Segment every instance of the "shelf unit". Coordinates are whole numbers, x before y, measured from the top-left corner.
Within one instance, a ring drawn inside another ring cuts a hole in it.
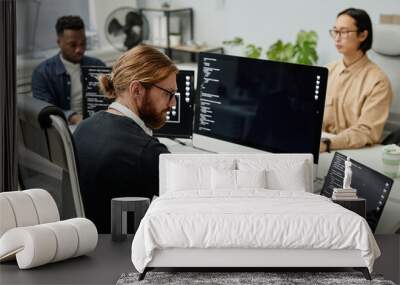
[[[141,8],[140,13],[145,16],[146,13],[161,13],[166,19],[166,44],[156,43],[150,40],[142,42],[148,45],[153,46],[157,48],[164,49],[166,53],[171,59],[173,55],[173,51],[186,52],[191,54],[191,61],[195,62],[197,58],[197,54],[201,52],[218,52],[223,53],[223,47],[214,47],[191,45],[187,45],[181,44],[177,46],[171,46],[170,38],[171,32],[171,16],[176,15],[180,15],[180,17],[185,14],[189,16],[189,30],[188,41],[193,43],[194,37],[194,16],[192,8],[182,8],[178,9],[164,8]],[[181,38],[183,35],[181,33]]]

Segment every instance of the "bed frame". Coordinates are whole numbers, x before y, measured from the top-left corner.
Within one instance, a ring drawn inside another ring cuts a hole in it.
[[[268,268],[332,268],[353,268],[356,270],[361,271],[367,280],[371,280],[370,274],[365,262],[362,258],[360,250],[302,249],[266,249],[244,248],[209,248],[205,249],[191,248],[170,248],[155,250],[153,257],[143,272],[139,276],[139,280],[143,280],[147,272],[156,268],[226,268],[231,268],[238,271],[246,271],[246,269],[255,268],[265,269]],[[272,154],[258,153],[256,154],[203,154],[200,156],[197,154],[164,154],[160,156],[160,195],[166,192],[165,186],[167,181],[167,162],[171,161],[192,160],[200,157],[208,159],[211,162],[218,159],[259,158],[264,156],[268,156],[272,158],[289,157],[294,161],[304,161],[306,165],[306,174],[308,177],[308,183],[307,192],[313,192],[313,160],[311,154]]]
[[[362,272],[367,281],[372,279],[359,250],[333,250],[311,249],[239,249],[235,248],[217,249],[169,248],[171,249],[155,250],[153,259],[139,276],[139,280],[143,280],[147,272],[157,268],[231,268],[241,272],[251,268],[270,268],[338,268],[348,267]]]

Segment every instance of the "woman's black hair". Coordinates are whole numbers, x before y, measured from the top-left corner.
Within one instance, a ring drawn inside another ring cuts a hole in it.
[[[348,8],[338,14],[337,17],[341,16],[342,15],[347,15],[351,17],[355,20],[355,23],[357,28],[358,34],[364,32],[366,29],[368,32],[367,38],[360,44],[359,49],[361,49],[365,54],[372,46],[373,38],[372,23],[370,18],[368,14],[365,10],[353,8]]]

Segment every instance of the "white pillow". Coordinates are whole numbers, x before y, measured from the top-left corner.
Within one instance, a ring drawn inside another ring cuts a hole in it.
[[[309,184],[308,180],[306,176],[307,171],[305,161],[298,161],[287,159],[274,159],[273,157],[265,159],[238,159],[238,170],[261,170],[265,169],[267,173],[267,188],[275,190],[304,191],[309,188]]]
[[[211,168],[211,189],[215,190],[219,190],[223,189],[226,190],[236,190],[236,170]]]
[[[245,188],[266,188],[267,186],[266,172],[265,169],[261,170],[239,170],[219,169],[211,168],[211,188],[214,190],[235,190]]]
[[[213,159],[206,156],[203,158],[196,158],[194,159],[190,157],[186,158],[180,158],[168,161],[165,165],[166,173],[167,173],[165,187],[167,192],[172,191],[199,190],[211,190],[211,167],[218,169],[235,169],[236,161],[232,159]]]
[[[264,169],[260,170],[236,170],[236,174],[237,188],[267,188],[267,171]]]
[[[274,190],[300,191],[305,192],[307,188],[307,184],[305,178],[303,166],[300,163],[297,168],[282,170],[274,169],[267,171],[268,188]]]
[[[173,163],[169,163],[168,171],[169,175],[166,187],[168,191],[181,191],[197,189],[210,189],[210,175],[211,167],[201,166],[189,166]]]

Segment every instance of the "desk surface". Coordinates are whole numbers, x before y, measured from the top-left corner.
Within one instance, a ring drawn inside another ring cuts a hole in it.
[[[176,140],[167,138],[159,137],[159,141],[165,145],[166,145],[170,152],[173,153],[211,153],[208,151],[196,148],[193,147],[192,140],[190,139],[178,139]]]
[[[19,270],[16,261],[4,263],[0,264],[0,284],[4,285],[13,284],[115,284],[122,273],[135,271],[130,256],[133,236],[129,236],[127,240],[123,242],[111,242],[111,235],[99,235],[99,240],[96,249],[88,255],[62,261],[27,270]]]

